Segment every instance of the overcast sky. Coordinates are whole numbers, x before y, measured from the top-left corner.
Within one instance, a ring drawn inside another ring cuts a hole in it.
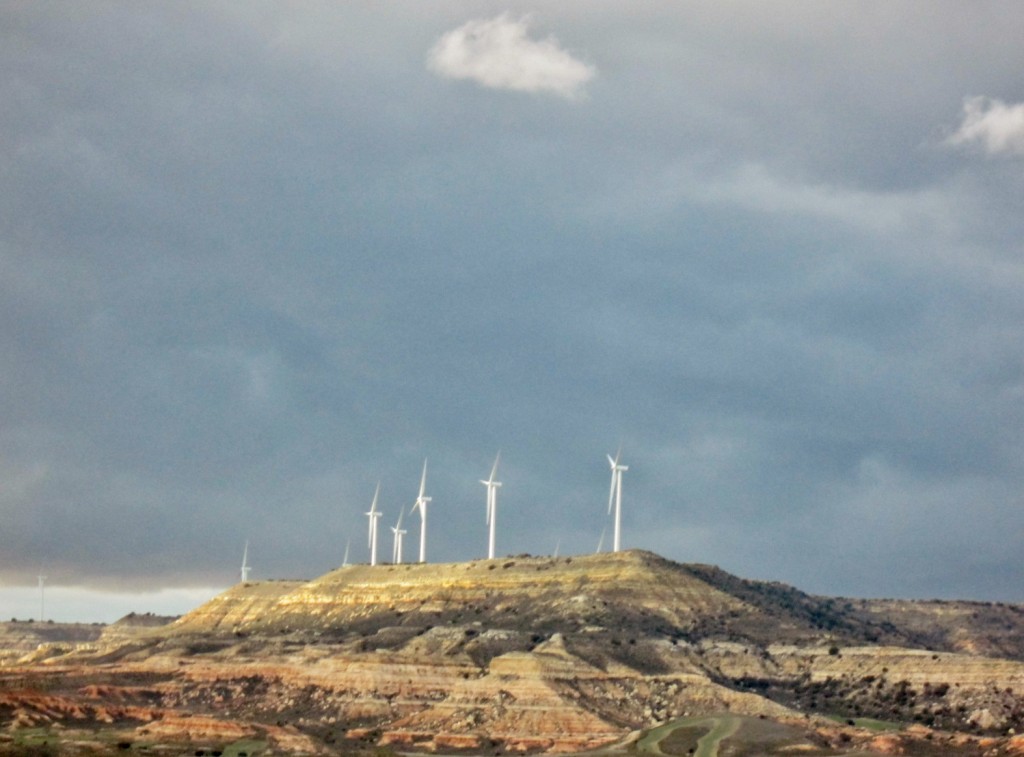
[[[113,620],[129,593],[142,611],[172,609],[235,581],[246,539],[255,578],[314,577],[339,565],[349,541],[353,561],[367,560],[365,513],[379,480],[384,527],[406,510],[408,560],[418,541],[419,517],[407,514],[428,457],[429,560],[458,561],[486,554],[485,491],[481,484],[500,449],[499,553],[592,553],[609,521],[607,454],[623,448],[623,544],[825,594],[1024,600],[1024,5],[1018,2],[668,3],[241,2],[4,2],[0,17],[0,617],[35,613],[39,572],[66,595],[53,617]]]

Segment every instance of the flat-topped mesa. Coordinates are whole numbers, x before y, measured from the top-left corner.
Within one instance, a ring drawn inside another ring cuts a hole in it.
[[[560,558],[523,556],[445,564],[357,565],[340,568],[309,582],[260,582],[236,586],[180,619],[172,630],[183,633],[304,631],[325,632],[394,625],[476,624],[547,631],[611,626],[660,628],[667,636],[692,626],[697,618],[718,617],[744,610],[744,603],[691,574],[682,566],[648,552],[633,550],[623,552]]]
[[[153,630],[158,635],[205,635],[264,634],[375,640],[366,643],[396,649],[428,629],[465,628],[470,636],[506,631],[529,638],[557,633],[614,644],[615,640],[732,641],[764,648],[772,644],[925,646],[937,651],[973,651],[1023,659],[1018,631],[993,633],[1024,613],[1024,607],[968,605],[979,618],[968,636],[939,622],[964,602],[943,604],[941,619],[928,602],[915,604],[939,626],[926,635],[921,629],[904,628],[900,621],[915,605],[812,596],[785,584],[742,579],[714,566],[676,563],[644,550],[557,558],[520,556],[446,564],[356,565],[340,568],[311,581],[264,581],[237,585],[167,627]]]

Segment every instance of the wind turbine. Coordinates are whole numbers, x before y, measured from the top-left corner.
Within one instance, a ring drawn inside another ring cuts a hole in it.
[[[425,496],[425,486],[427,470],[427,460],[425,459],[419,492],[418,496],[411,510],[412,513],[419,508],[421,519],[420,550],[419,562],[423,563],[426,562],[426,536],[427,506],[433,499]]]
[[[402,556],[403,538],[407,531],[401,528],[404,512],[400,511],[397,525],[391,528],[394,535],[393,554],[392,562],[397,565],[402,563]]]
[[[497,488],[501,486],[501,482],[495,480],[496,473],[500,457],[500,451],[496,457],[489,479],[480,481],[487,489],[486,521],[489,526],[488,559],[494,559],[495,555],[496,508],[496,502]]]
[[[369,520],[369,534],[368,538],[370,551],[370,565],[374,567],[377,563],[377,544],[378,520],[382,514],[377,508],[380,486],[378,481],[373,500],[371,506],[371,510],[365,514]]]
[[[613,552],[620,551],[621,504],[622,472],[628,470],[628,466],[620,465],[621,445],[614,459],[609,455],[607,455],[612,475],[608,511],[610,515],[614,501],[614,511]]]
[[[249,542],[246,539],[243,555],[242,565],[240,570],[241,578],[241,582],[244,583],[248,582],[249,578],[249,574],[251,570],[251,566],[248,565],[247,558],[248,546]]]

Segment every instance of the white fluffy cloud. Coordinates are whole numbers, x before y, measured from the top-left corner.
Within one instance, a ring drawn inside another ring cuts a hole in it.
[[[442,36],[428,53],[428,67],[437,74],[448,78],[472,80],[485,87],[530,92],[550,93],[570,99],[580,96],[584,86],[596,73],[595,68],[578,60],[562,48],[554,37],[539,40],[528,38],[530,17],[514,20],[505,13],[495,18],[472,20]]]
[[[963,119],[959,127],[946,141],[951,145],[979,145],[988,155],[1024,155],[1024,104],[1009,105],[1000,100],[980,96],[965,98],[963,109]]]

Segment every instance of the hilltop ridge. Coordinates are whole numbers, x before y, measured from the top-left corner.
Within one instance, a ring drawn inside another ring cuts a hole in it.
[[[569,626],[650,625],[658,618],[667,634],[695,627],[700,618],[741,611],[743,602],[651,552],[633,551],[561,558],[523,556],[445,564],[357,565],[339,568],[309,582],[259,582],[236,586],[180,619],[174,626],[176,632],[294,630],[347,632],[384,623],[409,626],[428,624],[486,621],[541,631],[570,630]]]
[[[201,634],[279,632],[329,634],[362,633],[382,625],[413,628],[470,622],[485,626],[515,627],[538,632],[633,631],[691,642],[709,638],[762,644],[881,644],[1024,659],[1024,607],[1005,604],[899,600],[859,600],[811,595],[787,584],[739,578],[713,565],[677,563],[642,549],[563,557],[512,556],[455,563],[356,565],[338,568],[310,581],[256,581],[236,585],[181,618],[172,626],[173,634]]]

